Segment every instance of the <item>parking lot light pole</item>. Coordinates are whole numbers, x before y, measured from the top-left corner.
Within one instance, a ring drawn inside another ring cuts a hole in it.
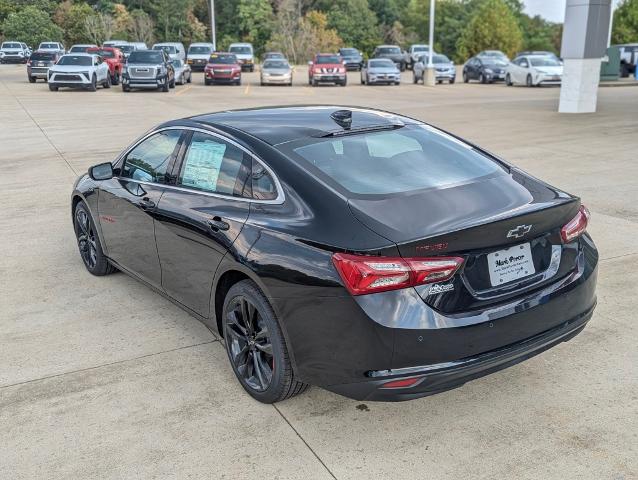
[[[214,46],[214,49],[217,50],[216,38],[215,13],[215,0],[210,0],[210,12],[211,26],[211,30],[212,42]]]
[[[434,32],[435,3],[435,0],[430,0],[430,7],[429,30],[429,43],[428,62],[427,66],[425,70],[424,79],[424,85],[431,86],[435,86],[435,74],[433,62],[433,54]]]

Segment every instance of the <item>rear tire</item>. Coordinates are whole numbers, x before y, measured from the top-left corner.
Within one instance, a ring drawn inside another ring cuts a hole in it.
[[[125,92],[130,92],[131,90],[129,86],[122,84],[122,91]]]
[[[238,380],[247,393],[262,403],[274,403],[294,396],[307,390],[310,386],[297,380],[292,367],[284,337],[272,307],[259,287],[252,280],[244,280],[233,285],[227,294],[223,304],[222,329],[228,357],[232,368]]]
[[[416,74],[415,72],[414,74],[414,67],[413,69],[413,84],[417,84],[419,80]]]
[[[56,92],[58,91],[58,87],[51,84],[48,85],[50,91]]]
[[[87,270],[92,274],[98,276],[102,276],[115,272],[115,268],[104,255],[94,222],[88,209],[84,201],[80,201],[76,206],[73,214],[74,222],[74,228],[80,254]]]
[[[462,74],[463,82],[468,84],[469,80],[467,73],[464,71]]]
[[[166,77],[163,85],[161,88],[162,92],[167,93],[165,92],[169,92],[169,81],[168,77]]]
[[[449,83],[450,84],[454,84],[455,82],[455,78],[450,78]]]
[[[111,88],[111,78],[110,74],[107,74],[105,82],[102,85],[104,89],[108,89]]]
[[[526,85],[527,87],[531,87],[533,86],[532,79],[531,75],[528,74],[526,78]]]
[[[36,82],[36,78],[32,76],[29,76],[28,79],[30,83],[34,83]]]
[[[487,79],[483,73],[481,73],[479,77],[479,79],[480,83],[485,84],[487,83]]]
[[[114,86],[116,86],[120,84],[120,80],[121,76],[119,72],[116,71],[114,75],[112,76],[111,80],[111,84]]]
[[[205,85],[207,86],[211,85],[211,81],[207,78],[205,78],[204,81]]]

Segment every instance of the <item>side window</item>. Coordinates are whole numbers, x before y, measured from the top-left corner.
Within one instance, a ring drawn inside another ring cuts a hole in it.
[[[249,174],[249,169],[242,150],[214,136],[199,132],[194,132],[183,161],[179,175],[178,184],[182,186],[213,193],[223,194],[233,196],[242,196]]]
[[[127,155],[122,172],[122,176],[128,178],[141,181],[164,183],[166,179],[167,168],[174,153],[182,130],[165,130],[155,134],[148,138],[138,145]]]
[[[252,195],[254,199],[263,200],[274,200],[277,196],[277,192],[274,180],[273,179],[261,163],[254,159],[252,161]]]
[[[528,68],[529,66],[527,59],[524,58],[520,60],[520,66],[524,68]]]

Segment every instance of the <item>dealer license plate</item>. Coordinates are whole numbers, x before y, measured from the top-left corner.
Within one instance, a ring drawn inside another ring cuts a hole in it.
[[[535,270],[531,250],[529,242],[488,254],[487,259],[491,285],[496,286],[503,285],[513,281],[521,279],[534,274]]]

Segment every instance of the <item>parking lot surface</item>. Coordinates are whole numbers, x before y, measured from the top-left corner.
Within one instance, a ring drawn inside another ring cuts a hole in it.
[[[556,113],[560,89],[454,84],[431,88],[411,84],[411,72],[405,72],[402,86],[361,86],[354,72],[347,87],[307,87],[304,67],[297,70],[294,87],[260,87],[257,73],[244,75],[243,86],[204,86],[201,74],[194,74],[193,84],[170,91],[123,93],[119,87],[94,93],[64,90],[50,93],[45,83],[28,84],[23,66],[0,66],[0,159],[4,179],[0,195],[0,477],[9,479],[58,478],[338,478],[401,478],[638,479],[638,160],[638,88],[600,88],[597,114],[570,116]],[[352,401],[318,388],[274,406],[259,404],[244,393],[233,375],[220,340],[195,319],[143,285],[120,273],[101,278],[92,277],[82,265],[72,230],[69,200],[73,180],[92,164],[112,160],[119,151],[152,126],[169,119],[225,109],[271,105],[313,103],[377,107],[416,117],[468,138],[552,184],[581,196],[592,213],[590,231],[601,251],[597,310],[586,330],[575,339],[516,366],[442,394],[408,402],[390,404]]]

